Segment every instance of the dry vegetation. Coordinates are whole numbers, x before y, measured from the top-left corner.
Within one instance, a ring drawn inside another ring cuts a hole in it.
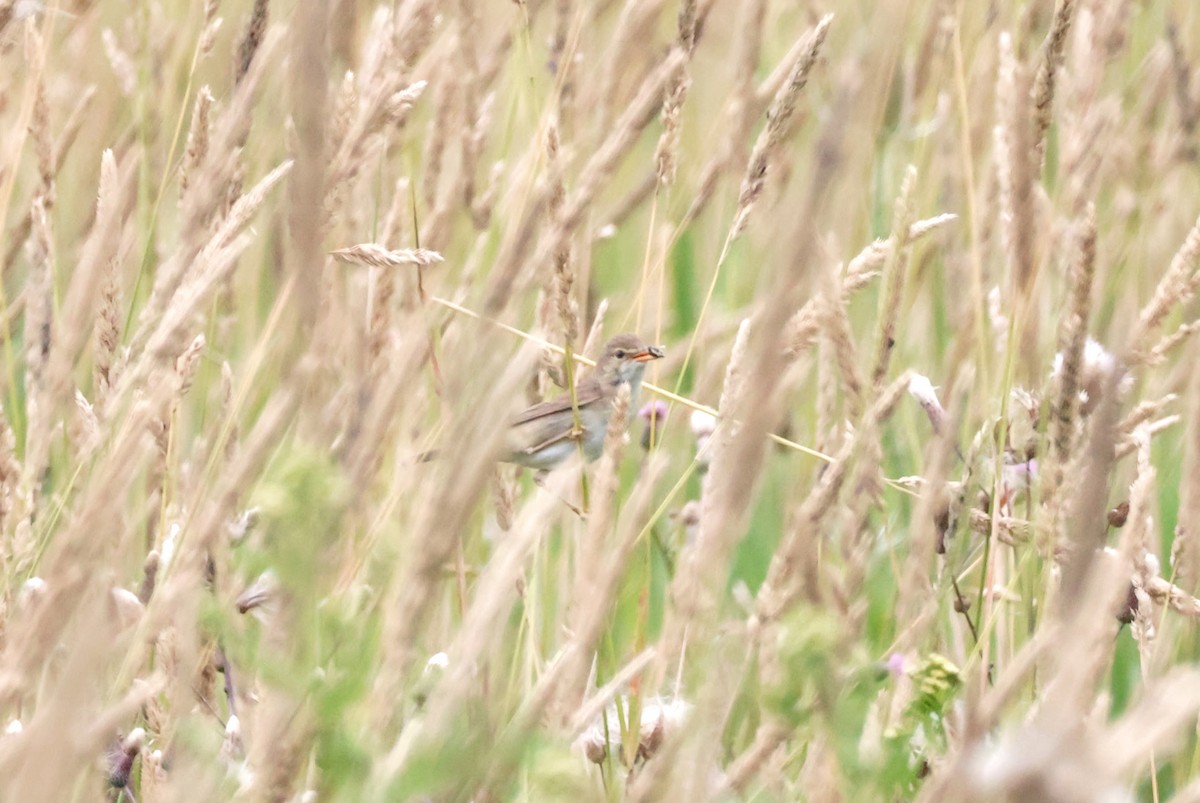
[[[1195,296],[1200,286],[1200,5],[1166,0],[847,0],[829,4],[759,0],[236,0],[119,2],[0,0],[0,569],[0,798],[7,800],[1027,800],[1199,800],[1200,379]],[[648,376],[659,396],[609,433],[602,459],[535,479],[497,461],[509,415],[572,384],[609,335],[632,329],[668,351]]]

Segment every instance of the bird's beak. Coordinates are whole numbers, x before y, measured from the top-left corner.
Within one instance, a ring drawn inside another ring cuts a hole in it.
[[[653,360],[665,357],[665,352],[663,348],[658,346],[650,346],[645,350],[637,353],[632,356],[633,360],[641,363],[645,363]]]

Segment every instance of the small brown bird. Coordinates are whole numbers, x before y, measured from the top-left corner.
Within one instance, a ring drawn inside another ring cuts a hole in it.
[[[646,364],[665,355],[661,347],[648,345],[636,334],[621,334],[609,340],[594,370],[575,384],[575,396],[582,432],[576,435],[572,395],[567,392],[555,399],[534,405],[517,416],[511,423],[506,443],[509,451],[505,461],[540,470],[552,470],[581,449],[587,460],[595,460],[602,452],[614,399],[621,385],[629,385],[631,411],[626,421],[632,420]]]

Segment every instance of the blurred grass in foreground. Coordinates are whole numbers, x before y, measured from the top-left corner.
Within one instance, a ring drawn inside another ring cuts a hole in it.
[[[715,0],[396,2],[29,3],[0,0],[0,259],[0,530],[4,579],[0,605],[0,798],[16,800],[1200,800],[1196,621],[1200,616],[1200,390],[1193,337],[1200,272],[1200,6],[1084,0],[1013,4],[862,0],[834,4]],[[647,433],[648,408],[598,462],[535,479],[497,462],[505,420],[528,404],[561,393],[564,348],[594,358],[608,336],[631,329],[668,350],[646,379],[677,395]]]

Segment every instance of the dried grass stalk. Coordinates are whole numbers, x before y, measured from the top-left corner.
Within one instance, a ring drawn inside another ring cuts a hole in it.
[[[1159,418],[1142,425],[1146,430],[1147,434],[1152,437],[1177,425],[1182,421],[1182,416],[1173,414]],[[1123,458],[1135,452],[1138,447],[1138,441],[1132,434],[1118,439],[1115,451],[1116,458]]]
[[[791,729],[773,719],[764,723],[756,730],[753,743],[733,760],[719,787],[720,792],[728,790],[739,796],[744,794],[759,774],[763,767],[791,733]]]
[[[198,253],[211,236],[213,228],[212,219],[226,204],[228,192],[236,183],[236,174],[240,169],[239,155],[247,135],[252,107],[269,60],[266,56],[277,48],[278,37],[268,36],[261,48],[263,57],[257,58],[232,99],[214,123],[206,158],[189,180],[189,191],[184,197],[181,211],[180,242],[175,251],[156,271],[150,299],[139,319],[142,323],[160,316],[169,298],[177,289]],[[143,341],[135,338],[133,343],[138,348]]]
[[[206,0],[203,18],[203,24],[196,48],[196,61],[198,62],[210,54],[216,42],[216,36],[223,26],[224,20],[216,15],[218,4],[215,0]]]
[[[176,360],[175,368],[176,378],[178,385],[177,397],[183,397],[189,392],[194,382],[200,359],[203,353],[207,341],[203,334],[198,334]]]
[[[179,186],[181,202],[187,192],[192,175],[207,158],[211,124],[210,115],[214,100],[211,90],[205,84],[198,92],[189,129],[184,157],[180,165]]]
[[[1175,97],[1183,136],[1180,146],[1181,156],[1187,160],[1194,160],[1197,156],[1196,133],[1200,123],[1200,99],[1196,98],[1192,89],[1191,67],[1179,35],[1178,24],[1172,18],[1166,25],[1166,39],[1170,49],[1174,80]]]
[[[839,385],[834,347],[827,329],[823,327],[819,335],[817,350],[816,425],[817,439],[815,445],[819,451],[827,453],[834,450],[834,446],[841,431],[838,421],[838,405]]]
[[[421,504],[411,515],[413,533],[458,533],[471,513],[474,500],[485,487],[491,472],[492,456],[499,451],[504,428],[495,426],[497,418],[473,415],[479,409],[503,409],[523,382],[529,355],[513,361],[512,368],[487,385],[487,395],[477,401],[480,407],[465,406],[459,409],[460,416],[448,429],[455,437],[446,444],[442,466],[453,478],[452,482],[434,482],[438,477],[426,475],[427,488],[417,494]],[[394,685],[403,679],[418,646],[416,639],[434,602],[433,590],[439,586],[443,566],[452,553],[457,538],[437,538],[405,553],[406,565],[394,573],[384,627],[388,658],[396,670],[377,692],[386,723],[392,720],[394,708],[383,705],[383,700],[392,699],[401,691]],[[490,365],[494,371],[496,354],[480,342],[472,352],[457,354],[460,366],[469,366],[473,376],[479,376]]]
[[[1138,646],[1144,678],[1148,678],[1153,655],[1153,647],[1157,634],[1154,607],[1144,588],[1149,579],[1157,576],[1158,560],[1150,551],[1150,531],[1154,528],[1153,503],[1156,473],[1150,461],[1150,447],[1151,437],[1148,425],[1142,424],[1135,431],[1133,438],[1137,453],[1137,473],[1129,491],[1128,520],[1122,531],[1121,550],[1133,566],[1132,593],[1137,603],[1130,623],[1132,635]]]
[[[39,186],[37,192],[47,209],[52,209],[54,201],[54,163],[53,147],[50,130],[49,113],[44,76],[44,70],[39,69],[36,74],[32,115],[29,130],[33,143],[37,164]],[[40,49],[42,45],[40,35],[34,32],[33,47]]]
[[[656,179],[659,186],[671,185],[675,179],[677,154],[680,140],[681,118],[681,109],[687,95],[691,82],[686,66],[681,66],[677,74],[672,78],[664,95],[662,115],[663,130],[655,150]],[[695,49],[697,32],[697,10],[695,0],[682,0],[677,14],[679,46],[690,58]]]
[[[549,295],[553,298],[562,341],[568,353],[572,353],[579,334],[579,324],[578,313],[572,293],[575,276],[572,262],[570,240],[561,241],[553,257],[554,267]],[[552,217],[557,219],[561,213],[566,194],[559,148],[559,137],[557,124],[551,123],[547,131],[547,157],[550,175],[550,186],[549,210]],[[573,377],[573,363],[568,357],[564,364],[568,378]]]
[[[1096,223],[1094,206],[1089,204],[1084,217],[1077,223],[1068,279],[1069,283],[1069,294],[1067,310],[1059,323],[1059,350],[1062,357],[1056,390],[1051,408],[1050,440],[1053,471],[1061,474],[1073,451],[1076,415],[1079,407],[1079,392],[1082,384],[1083,358],[1090,316],[1091,296],[1095,273],[1096,249]],[[1045,493],[1052,494],[1061,481],[1061,476],[1050,477]]]
[[[493,557],[476,586],[470,606],[448,652],[448,665],[442,678],[430,695],[425,716],[424,738],[449,737],[455,721],[472,695],[471,688],[476,682],[474,669],[495,644],[502,631],[500,623],[513,604],[522,566],[533,547],[546,533],[553,519],[552,509],[562,504],[554,497],[570,488],[569,471],[549,484],[550,493],[524,507],[509,535]],[[413,752],[413,739],[399,741],[384,763],[389,775],[402,771]],[[477,766],[471,772],[481,772],[484,766]]]
[[[879,308],[879,330],[873,364],[872,385],[876,394],[881,390],[886,379],[895,342],[897,321],[899,320],[908,265],[907,248],[900,247],[892,250],[884,270],[885,281]],[[917,174],[915,166],[910,165],[907,170],[894,209],[892,231],[889,241],[899,242],[910,228],[914,217],[912,199]]]
[[[1051,28],[1043,45],[1041,57],[1032,89],[1032,97],[1034,117],[1033,145],[1040,159],[1044,159],[1046,134],[1050,125],[1057,73],[1063,64],[1065,48],[1075,9],[1075,0],[1060,0],[1054,16]]]
[[[92,84],[82,92],[67,118],[53,148],[53,163],[52,174],[55,181],[61,172],[67,157],[71,151],[85,122],[89,119],[88,115],[97,92],[96,87]],[[32,216],[27,212],[24,217],[9,236],[10,242],[4,258],[4,273],[13,266],[30,234],[32,227]]]
[[[664,4],[664,0],[626,0],[615,23],[612,36],[605,50],[606,56],[599,72],[599,81],[593,101],[597,106],[599,119],[609,119],[614,106],[618,103],[617,94],[620,88],[620,82],[635,54],[640,51],[642,36],[655,22]]]
[[[751,321],[745,320],[739,327],[726,370],[719,409],[724,422],[712,439],[710,466],[702,484],[700,524],[694,547],[685,555],[672,585],[672,595],[678,616],[675,632],[680,640],[695,619],[712,611],[716,603],[715,593],[720,584],[717,579],[725,571],[738,531],[735,525],[735,509],[728,498],[728,472],[739,470],[730,461],[734,443],[738,436],[737,424],[729,418],[738,407],[745,392],[744,366],[751,333]]]
[[[674,183],[677,169],[677,157],[681,133],[681,111],[691,83],[685,68],[681,67],[679,72],[669,85],[664,97],[662,113],[663,130],[655,150],[656,179],[659,186],[668,186]]]
[[[1145,589],[1149,596],[1161,604],[1167,605],[1176,612],[1194,619],[1200,619],[1200,600],[1185,591],[1180,585],[1172,583],[1161,577],[1153,577],[1148,579]]]
[[[100,339],[101,349],[97,350],[97,370],[103,369],[106,383],[111,380],[116,341],[119,337],[114,325],[114,318],[119,319],[121,311],[111,308],[117,301],[109,293],[115,290],[115,265],[127,203],[132,194],[132,171],[122,179],[112,151],[105,151],[101,157],[100,178],[94,222],[74,271],[62,305],[63,319],[72,321],[72,326],[64,327],[48,366],[48,388],[55,404],[63,403],[72,394],[70,374],[91,332]],[[101,298],[101,312],[109,319],[93,319],[97,296]]]
[[[491,315],[507,304],[524,266],[533,266],[526,275],[526,284],[536,283],[542,278],[540,273],[578,228],[599,191],[611,177],[621,159],[625,156],[661,106],[662,93],[668,81],[686,60],[686,54],[674,47],[662,61],[645,76],[634,97],[581,170],[574,189],[567,197],[552,229],[540,241],[531,261],[527,254],[536,221],[546,200],[543,193],[526,206],[524,215],[504,244],[492,267],[490,283],[485,309]]]
[[[27,279],[28,300],[26,306],[24,342],[25,350],[26,386],[32,388],[39,386],[50,354],[52,340],[55,252],[50,222],[43,199],[35,198],[32,208],[34,235],[30,250],[30,273]]]
[[[713,195],[720,177],[726,172],[741,166],[742,143],[748,138],[757,115],[778,92],[785,78],[808,50],[808,36],[801,37],[792,48],[796,58],[789,62],[786,74],[781,76],[770,96],[761,103],[750,103],[754,89],[753,81],[760,57],[766,6],[765,0],[747,0],[741,4],[737,28],[738,36],[734,59],[735,64],[730,94],[725,106],[723,124],[720,128],[723,135],[712,156],[702,169],[691,201],[680,223],[681,228],[689,225],[703,210]]]
[[[253,61],[260,48],[267,26],[269,14],[269,0],[254,0],[254,5],[248,22],[238,48],[234,73],[235,84],[240,83],[249,72]]]
[[[238,257],[250,242],[243,232],[275,186],[285,178],[292,169],[293,162],[289,160],[279,165],[236,201],[225,219],[190,265],[190,274],[186,277],[176,274],[180,284],[177,288],[171,287],[169,279],[156,286],[158,299],[153,292],[140,316],[138,329],[133,335],[131,348],[135,353],[141,350],[142,344],[148,353],[163,356],[177,354],[183,345],[176,342],[187,319],[232,270]]]
[[[686,61],[687,54],[674,47],[666,56],[645,78],[608,135],[584,165],[574,190],[565,201],[561,222],[556,233],[556,241],[569,236],[581,222],[584,212],[590,205],[602,186],[611,176],[621,158],[625,155],[660,108],[663,90],[672,76],[676,75]]]
[[[1151,345],[1150,340],[1174,307],[1186,304],[1194,297],[1200,284],[1200,275],[1197,271],[1197,265],[1200,261],[1200,218],[1198,218],[1169,264],[1168,268],[1156,287],[1151,299],[1142,309],[1129,340],[1129,348],[1125,359],[1131,366],[1145,362]]]
[[[322,283],[314,280],[321,275],[325,260],[320,255],[323,248],[323,233],[328,230],[329,218],[323,217],[323,201],[332,186],[334,169],[328,160],[331,152],[327,129],[329,114],[329,9],[324,5],[305,4],[291,18],[292,36],[290,58],[292,66],[288,89],[291,101],[291,114],[296,126],[295,158],[286,165],[289,169],[294,162],[295,171],[287,188],[287,265],[290,270],[297,319],[293,324],[295,332],[303,336],[315,334],[316,324],[322,305]],[[387,122],[400,119],[385,111]],[[299,356],[299,348],[288,355],[294,359]]]
[[[493,90],[475,105],[467,107],[474,110],[474,118],[471,126],[462,132],[461,145],[462,185],[462,202],[464,207],[470,211],[473,222],[477,229],[486,228],[490,210],[485,197],[477,197],[477,174],[482,161],[489,133],[491,133],[496,95]]]
[[[616,579],[607,572],[598,573],[597,568],[608,566],[616,556],[623,566],[632,543],[611,544],[609,532],[613,529],[614,509],[619,481],[618,473],[627,438],[627,423],[633,412],[629,408],[629,393],[623,385],[615,398],[602,456],[595,475],[595,492],[589,514],[586,531],[578,552],[570,620],[574,644],[562,673],[561,687],[568,698],[578,697],[580,684],[592,662],[595,645],[602,634],[604,621],[616,591]]]
[[[23,515],[20,483],[22,468],[16,452],[16,437],[7,419],[0,410],[0,535],[9,546],[0,552],[4,557],[5,569],[11,570],[11,553],[13,541],[9,539],[11,528],[16,516]]]
[[[999,38],[1000,61],[996,92],[997,104],[996,108],[995,147],[1000,196],[1003,241],[1009,262],[1013,299],[1027,299],[1036,275],[1035,249],[1037,226],[1033,206],[1033,190],[1034,172],[1031,161],[1035,154],[1032,146],[1025,73],[1014,54],[1011,36],[1005,31]]]
[[[1200,371],[1193,371],[1187,387],[1188,404],[1187,423],[1183,450],[1184,468],[1180,498],[1181,504],[1172,549],[1172,563],[1180,585],[1194,592],[1200,587]],[[1197,346],[1193,345],[1191,359],[1196,360]]]
[[[864,382],[859,372],[859,356],[845,305],[845,296],[841,288],[834,286],[823,294],[825,307],[824,324],[830,346],[834,355],[845,403],[845,416],[852,421],[858,420],[863,412],[864,396]],[[841,273],[840,268],[835,271],[830,284],[834,285]]]
[[[1140,425],[1161,414],[1167,406],[1175,402],[1179,396],[1172,393],[1157,399],[1140,402],[1118,423],[1118,432],[1124,436],[1129,436]]]
[[[49,454],[54,415],[47,387],[47,367],[56,335],[54,308],[54,248],[50,222],[40,197],[33,204],[33,236],[31,240],[31,267],[26,282],[27,298],[24,321],[26,431],[24,460],[26,472],[23,482],[26,487],[32,489],[40,486],[42,474],[49,465]]]
[[[1080,454],[1081,465],[1077,488],[1070,510],[1072,558],[1064,567],[1061,597],[1067,607],[1064,616],[1070,616],[1083,599],[1084,587],[1091,577],[1097,550],[1103,545],[1107,531],[1106,511],[1108,481],[1115,455],[1119,402],[1117,389],[1120,381],[1120,372],[1114,367],[1107,372],[1102,381],[1103,390],[1099,405],[1090,418],[1086,449]]]
[[[356,174],[361,164],[361,158],[369,140],[385,126],[399,126],[406,120],[410,111],[423,94],[427,86],[427,81],[420,80],[405,86],[388,87],[385,82],[381,82],[383,89],[373,87],[374,91],[359,106],[359,111],[344,139],[339,145],[330,171],[332,187]]]
[[[855,292],[863,288],[877,275],[896,246],[891,238],[874,241],[848,263],[842,278],[842,304],[847,304]],[[789,359],[794,359],[813,345],[821,327],[820,306],[816,300],[811,300],[792,316],[785,328],[784,340],[786,344],[785,353]],[[952,214],[943,214],[927,219],[918,221],[910,226],[905,245],[915,242],[958,218]]]
[[[101,36],[106,53],[121,92],[127,98],[133,95],[137,87],[137,70],[132,59],[120,46],[113,31],[107,27],[103,31]]]
[[[426,89],[428,82],[421,80],[409,83],[405,75],[406,61],[397,61],[390,40],[378,41],[387,35],[387,9],[380,9],[373,23],[375,35],[361,69],[357,73],[361,95],[348,121],[340,115],[336,131],[340,138],[330,140],[325,182],[322,188],[326,220],[333,220],[344,204],[347,184],[360,173],[383,136],[393,135],[403,128],[413,108]],[[423,47],[419,40],[405,41],[406,46]],[[325,145],[322,141],[320,152],[325,159]]]
[[[1150,348],[1146,358],[1148,366],[1158,366],[1164,364],[1168,354],[1187,341],[1194,334],[1200,330],[1200,321],[1193,321],[1181,325],[1173,332],[1160,338],[1158,342]]]
[[[437,204],[447,153],[453,143],[451,132],[465,124],[453,119],[458,110],[458,96],[460,92],[457,76],[458,72],[457,66],[447,61],[444,65],[439,80],[435,81],[436,93],[433,112],[425,137],[424,149],[421,161],[424,173],[421,183],[424,201],[427,207],[432,208]]]
[[[833,14],[825,14],[807,36],[808,45],[804,57],[797,63],[786,81],[776,94],[767,113],[767,125],[756,141],[741,186],[737,207],[729,236],[730,240],[737,238],[745,229],[749,215],[763,190],[770,161],[791,130],[790,125],[800,91],[805,87],[833,19]]]
[[[992,523],[994,518],[996,525],[995,534],[1001,542],[1011,545],[1015,545],[1028,542],[1032,536],[1033,529],[1029,522],[1020,519],[998,515],[994,517],[988,512],[980,509],[972,509],[968,515],[968,525],[972,531],[981,535],[988,535],[992,533]]]
[[[445,261],[440,253],[426,249],[400,249],[392,250],[375,243],[363,243],[329,252],[338,260],[347,264],[368,266],[383,269],[394,268],[407,265],[426,267]]]
[[[598,305],[586,338],[581,353],[594,359],[598,357],[603,343],[602,339],[605,321],[608,309],[608,299],[601,299]]]
[[[821,474],[816,485],[798,506],[781,543],[773,556],[764,582],[756,598],[752,627],[757,630],[777,620],[802,594],[815,601],[820,599],[821,593],[817,571],[817,542],[822,531],[822,523],[835,504],[849,474],[851,458],[861,452],[863,439],[878,437],[877,428],[888,416],[907,391],[910,376],[906,373],[884,388],[864,417],[854,437],[847,442]]]

